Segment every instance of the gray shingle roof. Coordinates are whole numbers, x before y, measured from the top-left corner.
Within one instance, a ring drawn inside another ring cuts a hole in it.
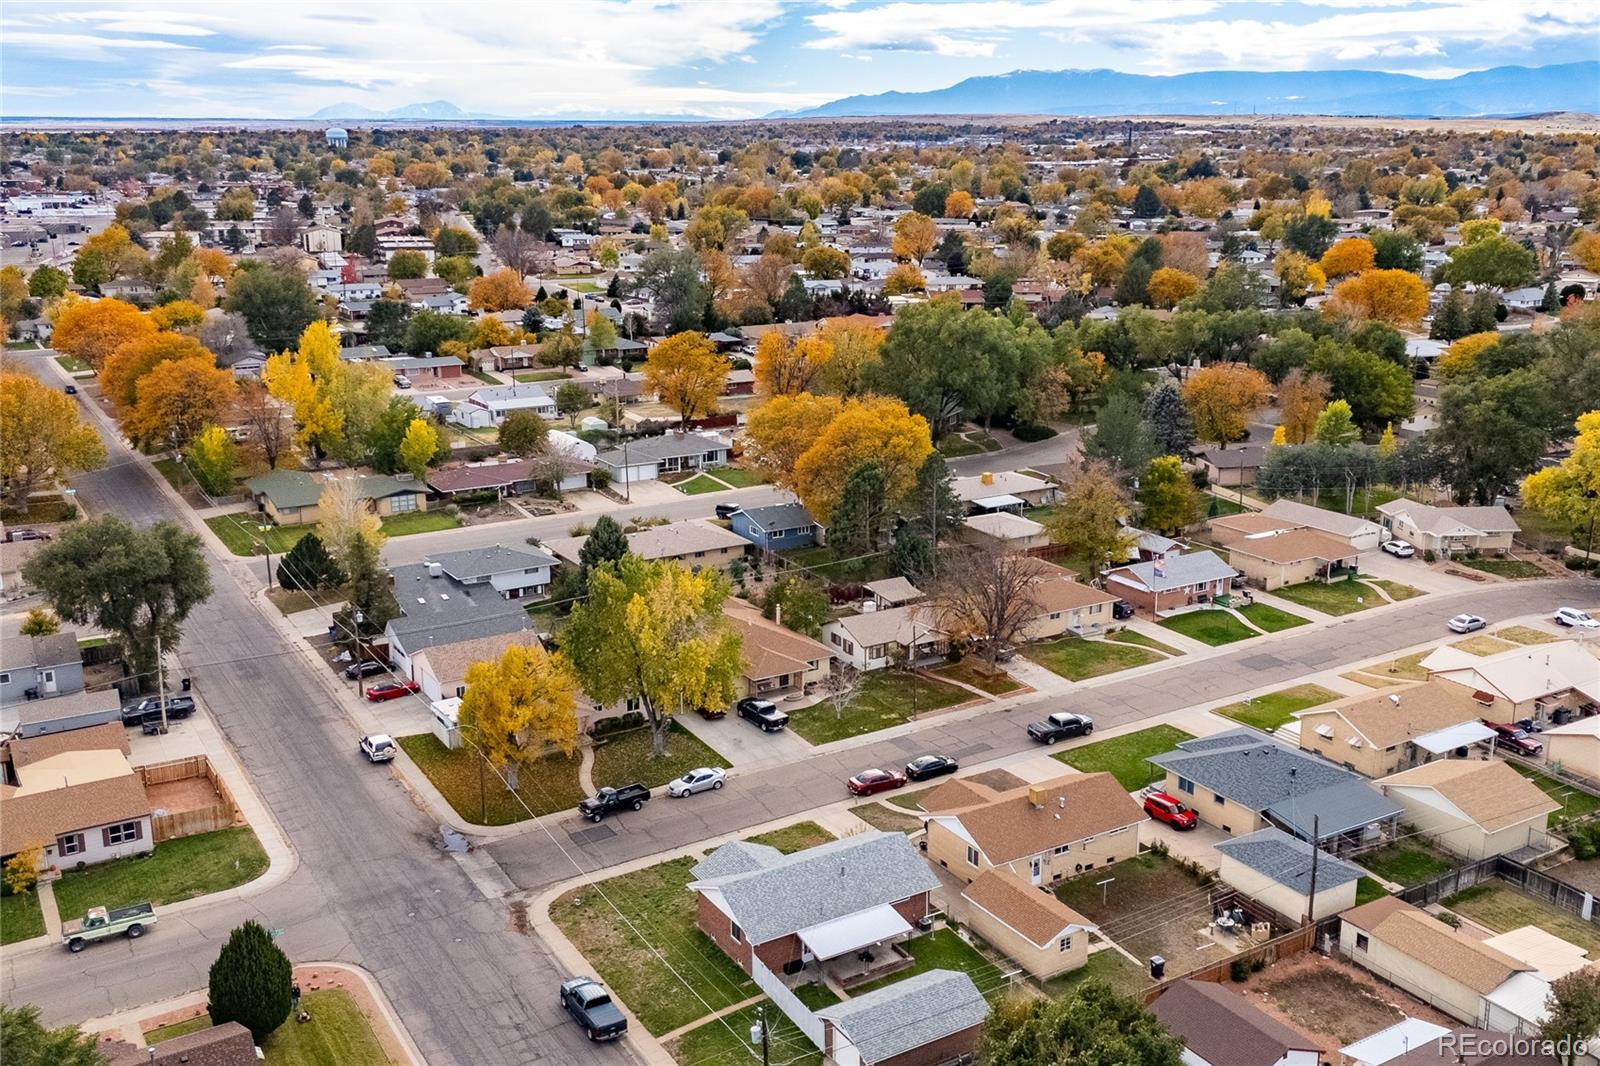
[[[425,564],[413,564],[393,568],[393,590],[403,615],[389,622],[389,628],[405,652],[410,653],[427,646],[452,643],[531,628],[527,613],[519,602],[505,599],[488,586],[473,591],[446,576],[430,578]]]
[[[989,1013],[988,1003],[967,974],[943,969],[933,969],[816,1012],[819,1018],[830,1020],[858,1048],[863,1062],[870,1064],[881,1062],[982,1023]]]
[[[463,582],[485,579],[493,575],[557,565],[557,560],[552,556],[536,549],[492,545],[487,547],[470,549],[427,556],[429,561],[438,563],[450,577]]]
[[[753,943],[758,944],[825,922],[874,907],[896,902],[940,886],[935,874],[903,834],[878,832],[850,837],[797,852],[756,870],[702,880],[693,887],[720,890],[727,910]]]
[[[1309,892],[1312,850],[1311,845],[1276,828],[1270,827],[1244,837],[1222,841],[1215,846],[1218,851],[1248,868],[1304,895]],[[1362,875],[1358,869],[1324,852],[1317,860],[1317,887],[1319,891],[1334,888],[1358,879]]]
[[[736,841],[717,848],[703,860],[691,868],[691,875],[700,880],[709,880],[762,869],[782,860],[784,854],[771,846],[743,841]]]
[[[630,466],[669,458],[698,456],[708,451],[728,451],[728,445],[719,440],[697,434],[686,434],[682,436],[669,433],[659,436],[640,438],[629,442],[627,448],[613,448],[601,453],[597,457],[598,461],[608,466],[618,467],[624,465],[624,457]]]
[[[752,508],[744,508],[743,513],[754,528],[768,533],[811,526],[816,523],[805,506],[799,503],[791,503]]]
[[[1137,563],[1111,570],[1109,581],[1131,584],[1141,584],[1155,592],[1167,591],[1219,580],[1230,580],[1237,572],[1212,551],[1203,550],[1198,552],[1168,557],[1163,567],[1164,573],[1159,576],[1155,573],[1158,565],[1155,561]],[[1124,575],[1131,575],[1137,581],[1128,581]]]

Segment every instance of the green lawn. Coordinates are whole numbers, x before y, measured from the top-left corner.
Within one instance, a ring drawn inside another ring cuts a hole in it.
[[[988,672],[987,665],[981,658],[969,656],[957,662],[930,671],[936,676],[964,683],[992,695],[1002,695],[1021,689],[1022,684],[1003,671],[993,674]]]
[[[1545,576],[1544,570],[1536,564],[1527,561],[1514,559],[1481,558],[1476,559],[1461,558],[1452,561],[1461,566],[1509,579],[1523,579],[1536,578]]]
[[[61,368],[70,374],[83,373],[92,369],[88,363],[80,358],[69,354],[55,355],[55,360]]]
[[[1174,657],[1185,654],[1179,649],[1148,636],[1141,632],[1130,629],[1123,629],[1109,635],[1107,639],[1119,643],[1130,644],[1153,649]]]
[[[387,1066],[391,1062],[372,1027],[353,998],[343,989],[332,988],[305,992],[300,1005],[312,1020],[302,1024],[291,1018],[266,1037],[262,1050],[267,1066]],[[212,1027],[210,1017],[203,1014],[194,1018],[153,1029],[145,1034],[146,1041],[153,1045]]]
[[[746,488],[766,483],[766,479],[758,472],[744,468],[734,467],[726,467],[713,470],[712,475],[716,478],[735,488]]]
[[[696,495],[722,491],[726,491],[729,487],[703,474],[698,474],[691,478],[674,484],[674,488],[687,495]]]
[[[181,1036],[211,1028],[213,1023],[208,1015],[203,1013],[192,1018],[151,1029],[144,1034],[147,1043],[153,1045]]]
[[[1582,947],[1592,956],[1600,951],[1600,930],[1578,916],[1527,894],[1503,882],[1493,881],[1479,884],[1441,900],[1442,905],[1500,934],[1531,925]]]
[[[30,891],[25,893],[0,896],[0,945],[11,944],[43,935],[46,931],[42,910],[36,892]]]
[[[701,767],[728,767],[729,763],[698,738],[676,722],[671,722],[663,756],[654,757],[650,729],[645,727],[607,735],[595,742],[593,778],[597,787],[612,787],[637,782],[654,789],[691,770]]]
[[[1365,868],[1377,877],[1409,887],[1426,882],[1452,869],[1454,864],[1442,854],[1415,844],[1398,844],[1388,846],[1354,859],[1355,863]]]
[[[1383,599],[1359,582],[1346,580],[1330,584],[1315,581],[1283,587],[1273,591],[1273,595],[1297,604],[1332,615],[1342,615],[1356,612],[1381,604]]]
[[[113,908],[148,901],[158,906],[234,888],[253,880],[268,870],[269,860],[252,829],[240,827],[162,842],[148,855],[115,860],[78,871],[66,871],[54,886],[57,909],[64,921],[82,916],[92,906]]]
[[[1083,967],[1044,981],[1044,991],[1053,998],[1070,995],[1082,981],[1097,979],[1107,982],[1116,991],[1124,995],[1137,993],[1150,984],[1144,970],[1114,949],[1104,948],[1091,954]]]
[[[1563,810],[1552,815],[1553,819],[1574,818],[1584,818],[1600,810],[1600,798],[1578,789],[1528,766],[1513,762],[1511,767],[1555,800],[1563,804]]]
[[[1192,734],[1173,726],[1163,724],[1054,753],[1054,758],[1083,772],[1109,772],[1129,791],[1143,787],[1162,775],[1162,771],[1147,761],[1148,757],[1171,751],[1181,741],[1192,739]]]
[[[1250,638],[1256,634],[1225,609],[1206,608],[1162,619],[1160,625],[1212,646],[1218,646]]]
[[[520,383],[544,382],[546,381],[567,380],[569,376],[565,370],[556,369],[512,373],[514,380]]]
[[[1068,680],[1079,681],[1159,661],[1160,657],[1147,650],[1134,646],[1106,641],[1093,641],[1074,636],[1066,636],[1050,642],[1030,645],[1025,650],[1026,657]]]
[[[242,556],[261,555],[263,540],[274,555],[285,553],[307,534],[316,530],[316,525],[282,526],[270,525],[263,534],[253,512],[240,512],[209,517],[204,521],[233,554]],[[381,524],[382,531],[389,537],[394,537],[457,528],[461,523],[459,519],[442,511],[429,512],[415,512],[384,518]]]
[[[775,848],[783,854],[789,854],[837,839],[833,834],[813,821],[804,821],[792,825],[773,830],[747,838],[747,842],[766,845]]]
[[[1399,498],[1399,494],[1396,490],[1386,487],[1374,487],[1358,490],[1352,494],[1352,505],[1348,513],[1360,517],[1371,518],[1379,506]],[[1342,514],[1346,512],[1346,493],[1341,489],[1323,489],[1314,504],[1324,509]]]
[[[716,1020],[706,1022],[667,1043],[667,1050],[681,1066],[753,1066],[760,1053],[747,1042],[751,1026],[756,1021],[758,1004],[753,1004]],[[769,1058],[786,1066],[820,1066],[822,1054],[781,1011],[765,1000]],[[828,1000],[838,1001],[824,986],[812,984],[800,987],[807,997],[817,998],[819,992]],[[829,1005],[818,997],[816,1007]]]
[[[992,1000],[998,999],[1006,989],[1000,969],[973,947],[961,939],[953,929],[945,927],[906,942],[901,946],[913,957],[914,965],[887,977],[849,989],[851,996],[855,997],[900,981],[930,969],[945,969],[965,972],[984,995]]]
[[[831,546],[815,546],[782,552],[781,555],[796,566],[806,569],[816,577],[829,581],[846,583],[853,582],[866,582],[894,576],[892,565],[887,552],[881,552],[866,558],[855,558],[847,562],[841,562]]]
[[[881,803],[866,803],[849,808],[850,813],[875,828],[886,832],[915,833],[923,827],[921,819],[907,814]]]
[[[1208,494],[1206,508],[1206,518],[1211,518],[1234,515],[1244,513],[1247,509],[1235,499],[1231,499],[1215,494]]]
[[[879,670],[867,674],[858,693],[837,717],[830,701],[790,713],[790,728],[811,744],[823,744],[902,724],[912,720],[914,715],[954,705],[973,697],[967,691],[925,676],[890,670]]]
[[[1361,876],[1358,881],[1357,886],[1356,905],[1360,905],[1385,896],[1389,894],[1377,880],[1367,876]]]
[[[498,386],[503,384],[502,379],[488,373],[471,369],[466,370],[467,375],[485,384],[493,386]]]
[[[741,1001],[757,993],[756,987],[720,949],[696,927],[696,896],[686,890],[697,857],[684,857],[571,890],[552,903],[549,916],[583,955],[599,976],[652,1034],[660,1035],[693,1022],[707,1013]]]
[[[1252,624],[1268,633],[1271,633],[1307,624],[1309,620],[1267,604],[1258,602],[1245,605],[1237,610]]]
[[[491,767],[483,765],[472,748],[446,749],[432,733],[396,737],[397,742],[447,800],[458,815],[469,822],[484,825],[506,825],[530,818],[529,807],[536,816],[573,808],[584,795],[577,775],[581,760],[576,751],[572,757],[548,756],[521,771],[517,793],[509,792]]]
[[[174,489],[182,492],[193,480],[180,460],[173,458],[168,458],[154,461],[152,465]]]
[[[383,531],[388,537],[393,537],[458,528],[461,524],[460,519],[442,511],[418,511],[384,518],[381,525]]]
[[[1424,595],[1423,591],[1416,588],[1386,579],[1368,578],[1362,578],[1363,583],[1381,588],[1394,602],[1402,602],[1418,596]]]
[[[1304,684],[1255,698],[1249,701],[1242,701],[1217,708],[1216,714],[1270,733],[1293,720],[1294,713],[1338,698],[1339,694],[1314,684]]]

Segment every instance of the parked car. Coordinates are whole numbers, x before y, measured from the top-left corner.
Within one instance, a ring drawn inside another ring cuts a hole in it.
[[[12,528],[5,531],[5,542],[34,541],[48,541],[52,539],[52,534],[46,531],[28,528]]]
[[[911,760],[905,767],[906,776],[911,780],[921,781],[956,772],[960,768],[956,759],[942,755],[924,755]]]
[[[351,680],[368,677],[387,672],[389,668],[387,663],[375,661],[365,661],[358,663],[352,663],[344,668],[344,676]]]
[[[69,384],[64,387],[64,393],[67,395],[77,395],[78,391],[76,386],[72,384]]]
[[[1486,626],[1486,621],[1482,617],[1463,613],[1453,617],[1447,622],[1447,626],[1452,632],[1461,633],[1467,633],[1482,629]]]
[[[667,794],[673,798],[680,798],[704,791],[721,789],[725,785],[726,775],[724,769],[703,767],[688,772],[667,784]]]
[[[1586,612],[1580,609],[1569,607],[1561,607],[1554,613],[1554,620],[1556,624],[1564,627],[1585,628],[1600,628],[1600,623]]]
[[[847,780],[847,789],[852,795],[866,796],[903,787],[907,782],[907,776],[899,772],[873,768],[860,773]]]
[[[790,718],[771,701],[749,697],[739,700],[736,706],[738,716],[753,723],[766,732],[775,732],[784,730]]]
[[[1410,558],[1416,555],[1415,548],[1407,542],[1399,539],[1391,539],[1382,543],[1381,549],[1387,553],[1398,558]]]
[[[1134,606],[1128,601],[1124,599],[1118,599],[1113,604],[1112,611],[1114,620],[1125,620],[1134,617],[1135,611]]]
[[[364,754],[370,763],[375,763],[391,761],[398,755],[398,746],[388,734],[369,734],[361,737],[358,747],[359,751]]]
[[[412,383],[408,377],[402,374],[396,374],[392,380],[397,389],[407,390],[412,388]]]
[[[703,707],[697,708],[697,712],[704,720],[718,720],[726,717],[727,711],[725,707],[719,706]]]
[[[1543,744],[1532,736],[1528,731],[1515,724],[1495,722],[1483,719],[1483,724],[1495,732],[1497,743],[1519,754],[1530,756],[1542,755]]]
[[[562,1006],[584,1030],[591,1042],[617,1039],[625,1033],[627,1026],[626,1018],[612,1000],[604,987],[592,978],[584,976],[570,978],[560,984],[560,1001]]]
[[[83,918],[66,921],[62,927],[62,942],[70,952],[78,953],[90,942],[121,935],[137,940],[158,920],[151,903],[145,902],[110,910],[104,907],[91,907]]]
[[[1087,735],[1093,731],[1093,720],[1089,716],[1071,712],[1060,712],[1050,715],[1042,721],[1029,724],[1027,728],[1028,735],[1037,742],[1049,744],[1065,738]]]
[[[741,505],[722,503],[715,505],[714,512],[716,518],[726,520],[743,510]]]
[[[123,705],[121,712],[123,725],[132,725],[139,724],[152,717],[159,722],[161,711],[161,699],[157,696],[148,696]],[[169,720],[179,720],[189,718],[196,710],[196,702],[192,696],[176,695],[166,698],[166,713]]]
[[[1143,808],[1152,819],[1168,824],[1179,830],[1189,830],[1196,827],[1198,820],[1196,812],[1183,804],[1169,794],[1158,791],[1146,795],[1143,802]]]
[[[383,702],[399,698],[418,691],[420,686],[415,680],[403,679],[389,682],[366,689],[365,697],[368,701],[377,702]]]
[[[595,796],[582,800],[578,805],[579,812],[590,821],[598,823],[608,815],[625,809],[637,811],[651,798],[651,791],[641,784],[633,783],[616,788],[606,787],[599,789]]]

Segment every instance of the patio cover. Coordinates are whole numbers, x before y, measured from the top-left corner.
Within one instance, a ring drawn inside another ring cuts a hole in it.
[[[1416,737],[1412,742],[1418,747],[1432,754],[1439,755],[1495,736],[1494,731],[1478,722],[1464,722]]]
[[[798,935],[805,946],[820,960],[828,960],[910,931],[912,926],[890,905],[884,904],[821,923],[799,931]]]
[[[973,501],[975,506],[988,510],[998,510],[1011,507],[1019,507],[1026,506],[1026,500],[1009,493],[977,499]]]

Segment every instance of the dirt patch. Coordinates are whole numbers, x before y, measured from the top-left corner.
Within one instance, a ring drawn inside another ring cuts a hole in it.
[[[149,785],[145,789],[151,808],[173,814],[208,808],[223,801],[222,797],[207,778],[202,776]]]
[[[1439,1012],[1391,986],[1381,985],[1365,972],[1341,961],[1309,953],[1273,966],[1249,980],[1244,989],[1251,1002],[1284,1023],[1322,1043],[1324,1059],[1336,1059],[1338,1048],[1378,1032],[1408,1015],[1452,1027],[1456,1024]]]
[[[967,780],[973,781],[1000,792],[1024,786],[1027,782],[1016,775],[1002,769],[996,769],[970,776]]]
[[[1580,890],[1600,896],[1600,860],[1570,860],[1544,870],[1549,875]]]
[[[869,803],[850,808],[850,813],[877,829],[887,832],[897,832],[909,834],[920,832],[923,827],[922,819],[905,813],[879,803]]]

